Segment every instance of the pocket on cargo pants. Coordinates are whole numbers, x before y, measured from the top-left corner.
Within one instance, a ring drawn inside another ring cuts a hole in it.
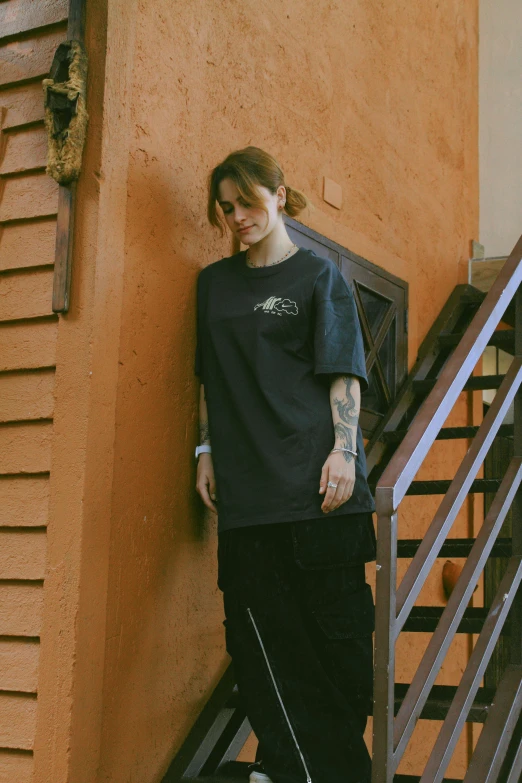
[[[374,549],[369,527],[371,514],[355,514],[350,516],[320,520],[314,520],[292,523],[293,554],[304,597],[313,615],[328,638],[352,638],[368,636],[374,632],[374,607],[371,589],[365,580],[364,556],[354,560],[355,555],[370,555]]]
[[[301,527],[301,523],[294,523],[293,539],[296,573],[299,583],[303,616],[324,669],[331,680],[343,695],[357,717],[360,730],[364,732],[373,694],[373,638],[375,611],[371,587],[366,583],[364,562],[353,563],[350,544],[354,537],[354,530],[347,528],[341,519],[316,520]]]

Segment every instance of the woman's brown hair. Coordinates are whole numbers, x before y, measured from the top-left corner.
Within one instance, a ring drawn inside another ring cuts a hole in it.
[[[219,185],[223,179],[228,178],[234,182],[243,200],[255,208],[260,208],[267,212],[264,203],[256,191],[256,186],[260,185],[266,187],[271,193],[276,194],[278,186],[283,185],[286,190],[286,200],[284,211],[291,217],[298,215],[302,210],[311,205],[306,196],[300,191],[290,187],[285,183],[283,172],[274,157],[260,148],[253,146],[249,146],[243,149],[232,152],[224,160],[211,171],[208,181],[208,203],[207,214],[210,224],[218,228],[223,236],[226,224],[216,208],[219,195]]]

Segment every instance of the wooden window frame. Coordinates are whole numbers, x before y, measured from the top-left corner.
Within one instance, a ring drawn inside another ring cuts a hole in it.
[[[376,356],[386,334],[396,316],[396,339],[394,388],[396,397],[408,373],[408,283],[332,240],[285,215],[284,222],[291,235],[295,232],[305,238],[305,248],[307,238],[320,245],[326,250],[321,254],[332,259],[352,288],[359,312],[361,326],[365,340],[365,350],[369,346],[367,356],[367,372],[372,370]],[[382,296],[393,300],[396,306],[394,310],[386,315],[375,337],[371,336],[370,325],[366,322],[357,284],[360,282],[370,288],[372,283],[378,287],[374,290]],[[363,434],[366,438],[370,438],[383,416],[364,406],[364,394],[361,409],[360,423]],[[377,373],[381,373],[380,362],[377,362]],[[391,406],[393,399],[386,399],[387,404]],[[292,236],[293,240],[299,245],[298,237]],[[391,296],[393,288],[397,296]]]

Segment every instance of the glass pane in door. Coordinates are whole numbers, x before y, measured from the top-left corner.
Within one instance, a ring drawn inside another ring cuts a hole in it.
[[[357,285],[364,309],[371,331],[373,337],[376,337],[379,329],[383,322],[387,312],[393,303],[384,297],[360,284]]]

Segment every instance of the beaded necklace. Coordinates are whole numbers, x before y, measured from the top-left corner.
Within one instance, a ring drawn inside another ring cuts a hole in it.
[[[281,258],[275,261],[268,264],[262,265],[257,265],[250,262],[249,253],[249,248],[247,249],[246,254],[246,262],[249,267],[254,268],[261,268],[265,266],[273,265],[281,262],[287,258],[294,249],[294,248],[298,249],[298,245],[293,244],[292,245],[288,252]]]

